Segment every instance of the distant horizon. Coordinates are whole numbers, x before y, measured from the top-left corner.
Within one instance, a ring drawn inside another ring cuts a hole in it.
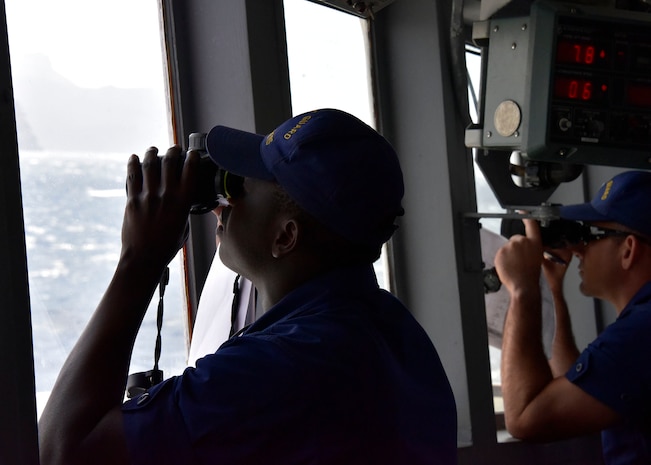
[[[97,151],[85,149],[59,149],[37,148],[36,149],[22,148],[19,143],[18,149],[20,153],[28,154],[35,157],[46,157],[49,155],[76,157],[84,157],[91,153],[95,157],[110,159],[126,156],[127,158],[134,153],[133,152],[123,151]],[[136,152],[137,155],[145,154],[143,149],[141,154]]]
[[[144,151],[150,145],[169,147],[171,137],[170,133],[166,97],[162,89],[150,88],[123,88],[112,86],[105,86],[97,88],[85,88],[77,85],[54,70],[46,54],[34,53],[19,60],[19,66],[12,66],[16,123],[19,146],[27,150],[84,151],[115,153]],[[142,139],[151,141],[143,145]]]

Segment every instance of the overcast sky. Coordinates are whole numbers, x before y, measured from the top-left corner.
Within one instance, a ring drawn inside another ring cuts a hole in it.
[[[157,6],[157,0],[113,0],[109,2],[98,0],[5,0],[12,63],[22,60],[27,54],[42,53],[48,56],[55,71],[82,87],[99,87],[111,85],[117,87],[146,87],[163,84],[160,74],[162,63]]]
[[[163,60],[161,55],[158,0],[115,0],[108,2],[95,0],[5,0],[7,13],[12,64],[16,69],[29,54],[40,53],[46,55],[55,71],[79,86],[90,88],[109,86],[127,88],[160,87],[164,85],[162,72]],[[351,112],[370,124],[372,120],[368,93],[360,84],[366,81],[366,56],[364,50],[364,34],[359,18],[304,0],[285,0],[294,110],[298,113],[320,107],[335,107]],[[303,38],[308,31],[312,39],[307,46]]]

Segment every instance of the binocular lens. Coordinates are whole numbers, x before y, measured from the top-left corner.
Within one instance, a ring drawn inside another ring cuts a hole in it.
[[[191,207],[190,213],[195,214],[203,214],[211,211],[219,205],[232,198],[237,198],[241,196],[243,192],[243,184],[244,178],[226,171],[217,166],[210,158],[207,153],[202,153],[200,159],[199,182],[199,195],[197,200]]]
[[[193,204],[189,213],[196,214],[203,214],[211,211],[219,205],[222,204],[232,198],[237,198],[242,195],[244,178],[226,171],[213,162],[208,153],[205,146],[205,134],[201,133],[191,133],[189,143],[189,150],[193,150],[200,153],[199,183],[199,192],[197,200]]]
[[[221,174],[220,179],[221,187],[220,192],[224,192],[226,199],[234,198],[234,199],[238,198],[242,196],[244,190],[243,185],[244,178],[226,171],[221,170]]]

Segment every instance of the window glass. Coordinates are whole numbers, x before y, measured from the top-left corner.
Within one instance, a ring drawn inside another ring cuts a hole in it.
[[[305,0],[284,0],[292,106],[294,115],[319,108],[336,108],[354,115],[369,125],[375,128],[367,39],[367,24],[365,19]],[[375,270],[381,287],[389,289],[388,269],[386,260],[387,256],[384,252],[375,265]]]
[[[284,0],[291,92],[291,99],[294,115],[319,108],[337,108],[352,114],[372,126],[375,125],[372,104],[366,34],[366,20],[328,7],[304,0]]]
[[[158,4],[157,0],[119,0],[111,2],[89,2],[82,0],[5,0],[6,7],[17,123],[33,331],[37,405],[39,413],[64,361],[86,324],[110,280],[120,252],[120,229],[125,201],[126,163],[131,152],[143,155],[147,146],[156,145],[164,152],[170,144],[169,116],[167,109]],[[170,266],[170,282],[165,294],[165,311],[160,367],[167,376],[180,372],[186,364],[185,323],[180,262],[177,257]],[[136,343],[130,373],[153,369],[158,296],[156,292]]]

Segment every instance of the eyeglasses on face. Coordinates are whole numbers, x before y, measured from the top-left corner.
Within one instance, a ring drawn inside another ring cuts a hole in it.
[[[580,233],[576,237],[573,245],[580,243],[587,245],[588,243],[612,237],[622,237],[633,236],[648,244],[651,244],[651,239],[629,231],[600,227],[592,225],[583,224]]]

